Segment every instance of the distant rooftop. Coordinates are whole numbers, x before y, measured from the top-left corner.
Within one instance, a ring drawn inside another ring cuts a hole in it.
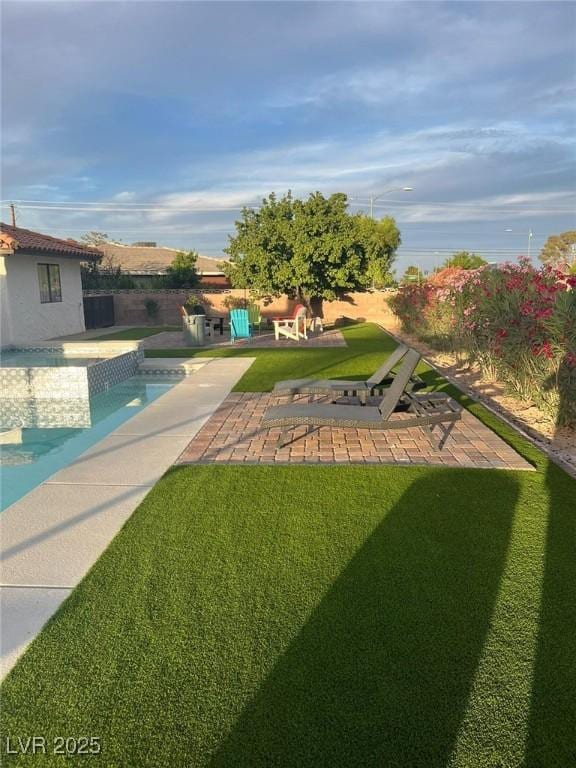
[[[164,274],[177,253],[184,250],[160,246],[150,242],[128,245],[113,243],[105,243],[97,247],[106,255],[113,259],[114,263],[122,268],[123,272],[136,275],[157,274]],[[219,264],[227,259],[219,259],[198,255],[197,270],[200,274],[223,274]]]

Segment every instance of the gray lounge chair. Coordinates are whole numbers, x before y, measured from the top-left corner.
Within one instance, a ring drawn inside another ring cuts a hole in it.
[[[273,394],[282,395],[309,394],[331,394],[335,396],[349,393],[354,396],[358,396],[362,405],[366,403],[367,397],[377,391],[381,390],[392,383],[393,377],[389,375],[393,368],[407,353],[409,348],[405,344],[400,344],[380,367],[366,381],[342,380],[325,380],[303,379],[286,380],[277,382],[273,390]],[[423,387],[425,382],[413,372],[407,389],[414,391]]]
[[[297,426],[320,427],[324,426],[379,430],[402,429],[413,427],[429,427],[428,436],[432,442],[432,431],[435,425],[445,425],[439,447],[443,446],[451,430],[453,423],[461,418],[461,409],[446,396],[438,393],[416,395],[406,390],[420,357],[416,350],[408,350],[399,371],[378,406],[367,406],[360,408],[354,405],[324,404],[293,404],[271,407],[265,412],[262,424],[265,428],[280,427],[282,430],[278,440],[278,448],[285,444],[285,435],[288,430]],[[397,410],[406,410],[410,417],[394,419],[389,418]]]

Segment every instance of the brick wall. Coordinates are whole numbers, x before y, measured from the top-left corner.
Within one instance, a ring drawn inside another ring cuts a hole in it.
[[[114,296],[115,325],[135,325],[140,326],[149,324],[166,325],[179,325],[181,321],[178,307],[183,304],[192,295],[214,315],[226,315],[228,311],[224,304],[226,297],[231,296],[245,298],[245,291],[240,289],[196,291],[168,289],[160,290],[148,289],[101,291],[92,291],[85,294],[110,293]],[[322,311],[325,322],[334,322],[341,318],[347,318],[377,322],[393,331],[397,326],[397,322],[385,299],[392,295],[390,291],[351,292],[343,298],[332,302],[323,301]],[[285,297],[274,299],[269,305],[259,301],[264,317],[271,317],[290,314],[296,302]],[[151,322],[147,315],[145,305],[146,299],[152,299],[158,303],[158,316]]]
[[[333,322],[341,317],[378,322],[386,328],[393,330],[398,327],[397,319],[388,305],[387,300],[393,294],[389,291],[374,291],[362,293],[358,292],[348,294],[342,299],[331,302],[323,302],[323,313],[325,322]]]

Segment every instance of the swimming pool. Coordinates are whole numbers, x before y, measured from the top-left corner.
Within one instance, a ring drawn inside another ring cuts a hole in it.
[[[107,391],[87,398],[71,399],[29,400],[0,398],[0,509],[5,509],[66,465],[177,384],[180,378],[145,375],[135,375],[112,387]]]

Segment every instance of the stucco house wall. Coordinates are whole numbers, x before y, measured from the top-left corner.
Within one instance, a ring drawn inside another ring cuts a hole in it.
[[[24,343],[46,340],[55,337],[85,331],[80,265],[79,259],[53,255],[48,253],[40,255],[28,253],[20,250],[15,254],[0,255],[0,299],[2,306],[0,321],[0,340],[2,345]],[[37,265],[41,263],[58,264],[60,268],[62,302],[41,303]]]
[[[5,336],[8,340],[9,334],[9,320],[8,297],[7,289],[6,268],[5,258],[0,257],[0,345],[4,345],[9,342],[4,340]]]

